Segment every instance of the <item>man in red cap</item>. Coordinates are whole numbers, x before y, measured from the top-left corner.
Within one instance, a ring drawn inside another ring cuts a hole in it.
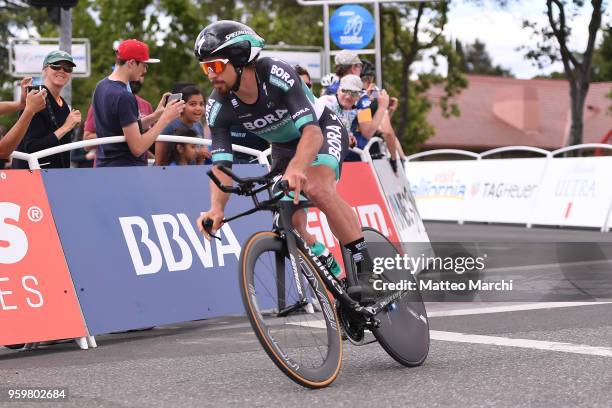
[[[96,167],[141,166],[147,164],[143,157],[162,131],[173,119],[178,118],[184,107],[184,101],[172,101],[164,108],[164,104],[167,94],[162,97],[157,108],[152,114],[140,119],[137,102],[129,87],[129,82],[138,80],[146,74],[149,63],[158,63],[159,59],[150,58],[148,46],[144,43],[134,39],[124,40],[119,46],[116,56],[115,67],[112,74],[98,83],[94,92],[92,104],[98,138],[122,135],[126,136],[126,143],[109,144],[98,146],[96,163]]]

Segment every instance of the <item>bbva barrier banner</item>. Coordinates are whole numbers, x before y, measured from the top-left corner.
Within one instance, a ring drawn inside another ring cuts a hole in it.
[[[270,230],[273,221],[267,212],[240,219],[225,226],[218,232],[222,240],[205,241],[193,223],[200,212],[210,207],[208,166],[174,166],[168,167],[74,169],[45,170],[43,177],[66,257],[88,329],[92,335],[244,312],[238,289],[237,267],[242,243],[256,230]],[[225,210],[228,216],[252,207],[251,199],[233,196]],[[239,165],[234,167],[238,175],[251,176],[264,173],[266,169],[258,165]]]
[[[27,170],[11,170],[0,172],[0,344],[4,345],[81,337],[87,335],[79,305],[64,257],[42,181],[40,171],[31,172]]]
[[[530,222],[535,224],[573,226],[602,227],[606,221],[612,200],[612,157],[583,157],[579,158],[560,158],[551,160],[543,179],[537,207]]]

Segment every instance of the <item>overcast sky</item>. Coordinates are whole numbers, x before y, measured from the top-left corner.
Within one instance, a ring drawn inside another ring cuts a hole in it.
[[[522,30],[522,20],[526,18],[533,21],[547,23],[544,0],[523,0],[504,9],[494,5],[493,1],[485,0],[483,7],[457,2],[452,3],[446,33],[453,38],[461,40],[464,44],[471,43],[478,39],[485,44],[494,64],[511,70],[514,75],[519,78],[529,79],[542,72],[563,71],[561,62],[542,71],[533,65],[531,61],[525,60],[521,51],[515,51],[518,46],[535,42],[530,37],[530,30]],[[584,51],[586,47],[588,35],[588,26],[592,9],[588,0],[581,14],[571,22],[572,32],[570,45],[573,50]],[[610,22],[610,5],[602,22]],[[602,35],[600,31],[598,38]]]

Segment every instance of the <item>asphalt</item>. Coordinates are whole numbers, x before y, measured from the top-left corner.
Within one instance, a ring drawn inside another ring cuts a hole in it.
[[[428,358],[421,367],[404,368],[391,359],[377,343],[359,347],[346,343],[342,371],[331,387],[320,390],[306,390],[287,379],[264,353],[244,317],[230,317],[158,327],[148,331],[99,336],[97,349],[79,350],[74,343],[52,345],[36,350],[19,352],[0,348],[0,390],[25,387],[66,388],[69,396],[62,402],[10,402],[0,396],[0,406],[123,407],[252,407],[330,406],[499,407],[609,407],[612,399],[612,357],[588,354],[590,349],[597,347],[612,351],[612,305],[592,296],[593,304],[561,308],[553,301],[550,308],[479,314],[480,309],[522,303],[469,302],[428,304],[431,329],[435,331],[572,344],[587,346],[584,353],[439,340],[432,340]],[[612,241],[609,236],[595,231],[586,231],[487,225],[461,225],[441,223],[427,223],[431,240],[448,242],[457,240],[519,242],[597,242]],[[448,311],[471,309],[477,314],[445,316]],[[579,262],[565,268],[582,267]],[[537,260],[532,265],[543,265]],[[533,273],[541,271],[535,266]]]

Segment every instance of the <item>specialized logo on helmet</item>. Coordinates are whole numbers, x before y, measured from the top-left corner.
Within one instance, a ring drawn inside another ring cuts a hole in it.
[[[252,34],[252,32],[248,30],[241,30],[229,34],[225,36],[225,39],[226,41],[231,39],[240,35],[246,34],[248,35]]]

